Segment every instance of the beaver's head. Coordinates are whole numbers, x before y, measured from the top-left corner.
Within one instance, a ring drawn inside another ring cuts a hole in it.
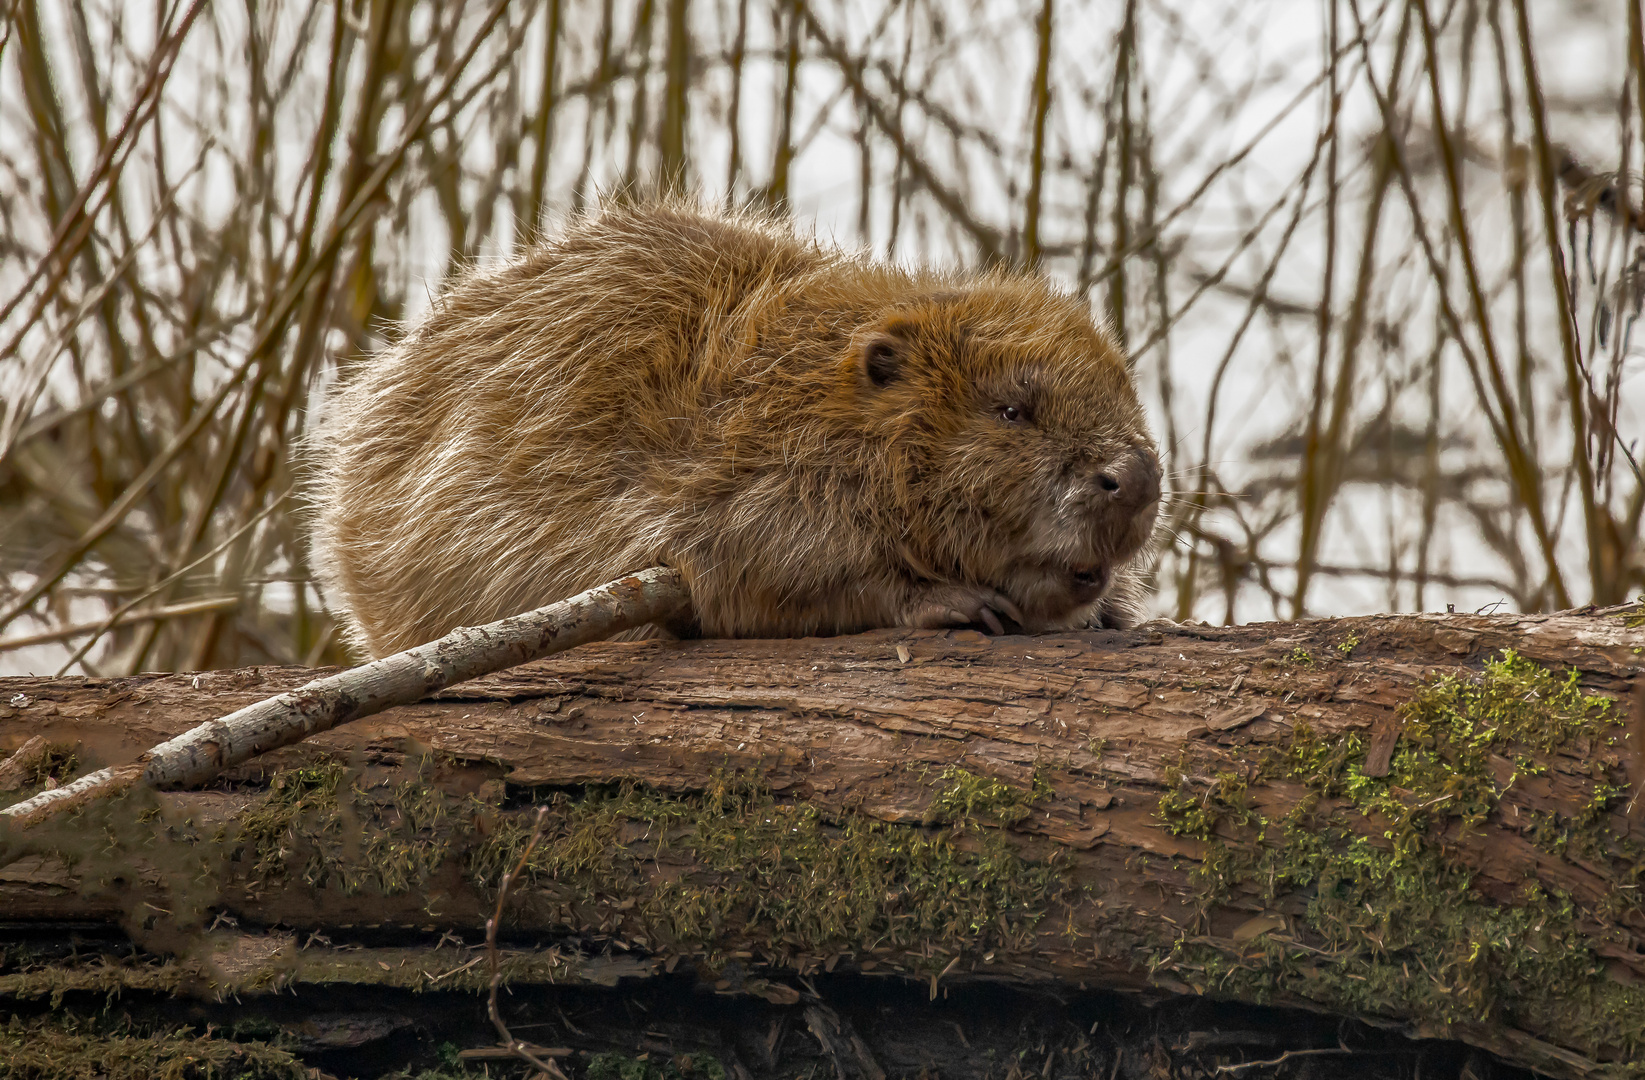
[[[857,373],[871,423],[883,439],[905,556],[912,573],[990,586],[1014,600],[1033,630],[1083,625],[1097,609],[1117,570],[1147,548],[1157,520],[1161,491],[1161,465],[1125,359],[1108,334],[1094,325],[1084,304],[1029,279],[996,276],[892,309],[862,331],[856,342]]]

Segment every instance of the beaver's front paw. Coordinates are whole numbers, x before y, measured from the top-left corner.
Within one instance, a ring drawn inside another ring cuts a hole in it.
[[[1020,628],[1026,621],[1016,604],[1007,596],[987,587],[972,585],[934,585],[923,590],[913,597],[903,612],[902,625],[927,629],[950,628],[983,624],[993,634],[1000,635],[1006,632],[1000,616],[1011,618]]]

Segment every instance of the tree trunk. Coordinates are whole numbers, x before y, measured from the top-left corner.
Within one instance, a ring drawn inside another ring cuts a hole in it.
[[[89,991],[240,994],[315,986],[474,990],[488,983],[480,941],[502,875],[523,852],[537,806],[547,807],[540,839],[505,902],[502,966],[510,987],[696,974],[700,984],[796,1009],[840,1071],[854,1034],[831,1024],[815,986],[824,973],[914,978],[934,996],[983,984],[1188,995],[1341,1014],[1415,1035],[1456,1039],[1555,1077],[1626,1076],[1645,1049],[1644,809],[1645,619],[1632,607],[1552,616],[1407,615],[1223,628],[1162,623],[1133,631],[990,638],[971,632],[889,632],[822,640],[604,643],[487,677],[266,755],[197,793],[138,792],[28,834],[26,853],[0,871],[0,899],[14,925],[116,925],[131,943],[0,973],[0,996]],[[122,761],[201,722],[309,680],[308,669],[253,669],[131,679],[0,679],[0,748],[29,747],[35,784]]]

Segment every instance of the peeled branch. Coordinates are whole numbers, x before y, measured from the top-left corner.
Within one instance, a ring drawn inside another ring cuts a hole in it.
[[[478,627],[462,627],[437,640],[309,683],[200,725],[147,751],[132,763],[102,769],[0,811],[12,829],[29,826],[139,785],[163,790],[199,786],[225,770],[264,753],[394,706],[416,702],[446,687],[556,653],[670,616],[690,600],[678,572],[664,567],[653,567],[544,607]]]

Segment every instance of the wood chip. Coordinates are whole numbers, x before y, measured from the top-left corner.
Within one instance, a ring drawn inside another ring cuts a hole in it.
[[[1099,821],[1091,826],[1074,832],[1068,836],[1068,844],[1078,850],[1087,850],[1095,846],[1098,840],[1110,831],[1111,823],[1107,821]]]
[[[0,765],[0,791],[15,791],[25,786],[33,779],[38,767],[46,758],[51,748],[44,736],[34,735],[28,739]]]
[[[1288,929],[1288,923],[1283,915],[1273,912],[1265,912],[1244,922],[1232,932],[1231,937],[1240,944],[1245,944],[1264,934]]]
[[[1404,724],[1394,713],[1388,713],[1379,719],[1373,728],[1365,763],[1362,771],[1368,777],[1384,777],[1390,772],[1391,759]]]
[[[1234,730],[1259,718],[1268,710],[1268,702],[1264,699],[1243,702],[1215,714],[1206,721],[1207,730],[1222,732]]]
[[[1471,653],[1477,644],[1478,636],[1473,633],[1456,629],[1445,628],[1435,630],[1433,634],[1433,642],[1453,655],[1465,656]]]

